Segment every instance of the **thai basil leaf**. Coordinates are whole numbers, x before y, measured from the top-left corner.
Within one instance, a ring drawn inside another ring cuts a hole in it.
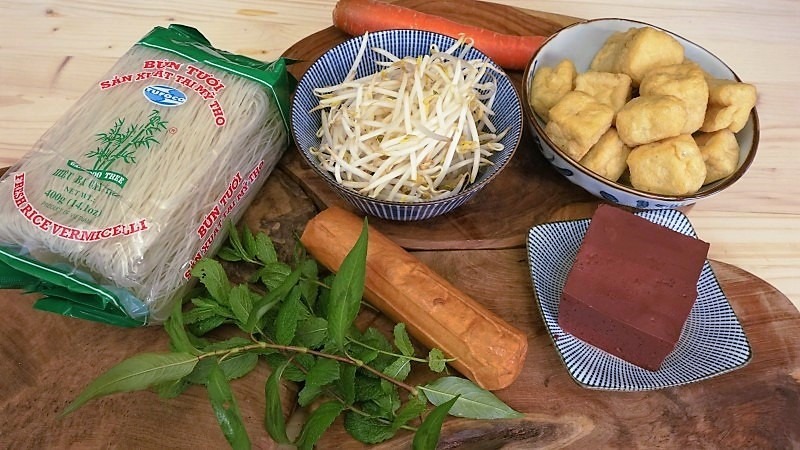
[[[328,315],[329,335],[338,348],[343,351],[345,347],[345,338],[360,309],[360,304],[364,288],[366,268],[367,242],[367,223],[365,219],[361,234],[353,247],[345,257],[332,283],[328,308]]]
[[[515,411],[490,392],[477,386],[467,379],[456,377],[442,377],[424,386],[418,386],[433,405],[440,405],[458,396],[458,400],[450,411],[451,415],[468,418],[480,419],[518,418],[524,416],[522,413]]]
[[[178,397],[181,394],[191,385],[185,378],[169,381],[157,384],[153,386],[153,390],[163,399],[170,399]]]
[[[219,366],[215,364],[210,371],[207,389],[211,405],[218,423],[231,447],[236,450],[243,449],[251,449],[251,444],[234,396],[224,372]]]
[[[425,419],[416,432],[412,444],[412,450],[435,450],[437,444],[439,439],[442,425],[447,414],[458,400],[458,395],[445,402],[437,406]]]
[[[183,378],[191,372],[198,361],[197,357],[188,353],[142,353],[127,359],[116,365],[90,383],[64,411],[62,415],[70,414],[91,399],[119,392],[127,392],[147,389],[151,386]]]

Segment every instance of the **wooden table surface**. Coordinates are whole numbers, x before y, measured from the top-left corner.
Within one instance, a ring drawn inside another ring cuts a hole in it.
[[[711,243],[709,258],[725,264],[714,263],[748,327],[757,359],[737,377],[721,378],[715,389],[703,383],[689,388],[633,397],[638,407],[628,411],[640,429],[598,426],[593,435],[624,447],[627,434],[649,429],[654,443],[691,443],[690,435],[678,440],[663,417],[650,417],[666,403],[698,406],[684,418],[680,429],[693,430],[699,436],[737,434],[736,427],[747,427],[740,435],[764,428],[764,436],[754,434],[752,442],[795,443],[799,432],[784,423],[797,400],[797,344],[796,337],[797,316],[786,311],[790,306],[732,265],[767,281],[800,308],[800,280],[795,273],[800,264],[800,184],[794,180],[800,164],[793,147],[800,141],[800,126],[797,59],[800,55],[800,4],[795,0],[765,0],[756,4],[742,0],[720,2],[621,0],[496,0],[509,5],[584,18],[621,17],[636,19],[670,29],[714,52],[759,90],[758,110],[762,128],[758,154],[749,172],[731,189],[690,209],[687,214],[701,238]],[[259,59],[275,59],[304,37],[331,25],[330,14],[336,0],[238,0],[222,2],[195,0],[121,2],[93,0],[48,1],[0,0],[0,168],[15,164],[33,144],[132,44],[156,25],[183,23],[200,29],[217,47]],[[0,448],[9,436],[39,448],[108,446],[121,430],[126,438],[117,443],[137,442],[136,430],[105,429],[104,414],[119,411],[147,426],[145,442],[158,442],[159,420],[147,415],[149,398],[118,396],[103,402],[96,414],[70,418],[72,435],[42,436],[21,440],[27,423],[37,430],[49,427],[58,408],[83,384],[112,363],[130,335],[124,330],[94,325],[69,331],[71,322],[50,315],[37,325],[46,330],[40,333],[30,323],[41,319],[28,315],[29,304],[23,299],[7,310],[9,316],[0,321],[0,378],[12,381],[0,390]],[[591,397],[567,379],[535,315],[513,316],[502,302],[491,303],[533,336],[536,352],[528,358],[539,370],[521,382],[519,391],[500,394],[505,400],[533,403],[542,414],[559,410],[562,389],[592,405],[591,410],[619,413],[617,396],[601,394]],[[559,431],[561,445],[572,441],[573,434],[560,435],[561,425],[550,423],[533,413],[526,422],[500,426],[502,435],[531,433],[516,448],[525,448],[543,428]],[[452,251],[452,262],[421,251],[420,257],[439,270],[469,273],[475,267]],[[107,356],[97,368],[86,360],[55,360],[48,356],[66,349],[88,348]],[[173,417],[182,410],[188,428],[204,400],[189,398],[160,412],[158,417]],[[750,393],[735,405],[737,420],[726,423],[714,412],[738,391]],[[508,273],[527,278],[518,266],[523,257],[520,249],[498,251],[497,260],[509,264]],[[528,304],[530,295],[521,280],[499,280],[520,288],[508,295]],[[87,363],[81,379],[61,377],[64,365]],[[96,439],[80,435],[84,419],[98,427]],[[140,347],[150,348],[165,336],[146,332]],[[477,298],[492,298],[476,284],[466,290]],[[549,397],[536,390],[553,382]],[[771,425],[765,428],[759,420],[772,414]],[[454,423],[449,436],[458,436],[459,421]],[[70,339],[53,341],[60,332]],[[34,375],[32,367],[39,367],[44,375]],[[194,438],[209,443],[202,432]],[[15,295],[0,300],[17,302]],[[781,440],[771,435],[783,431]]]
[[[800,3],[790,0],[696,2],[692,0],[649,1],[645,0],[498,0],[505,4],[585,18],[622,17],[637,19],[670,29],[716,53],[746,81],[756,85],[759,92],[758,110],[762,128],[758,154],[749,172],[726,192],[697,204],[688,214],[700,237],[711,243],[709,258],[735,265],[769,282],[800,307],[800,237],[800,184],[796,180],[800,165],[796,147],[800,141],[800,66],[796,63],[800,54]],[[334,0],[239,0],[222,2],[203,0],[161,2],[152,0],[134,2],[87,0],[54,1],[0,0],[0,168],[17,162],[43,132],[103,74],[121,54],[154,26],[180,22],[199,28],[216,46],[260,59],[272,59],[309,34],[330,26]]]

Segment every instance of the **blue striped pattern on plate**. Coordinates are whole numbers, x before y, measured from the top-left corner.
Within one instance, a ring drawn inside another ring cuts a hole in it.
[[[660,370],[653,372],[636,366],[586,343],[563,331],[558,325],[558,309],[563,287],[591,219],[550,223],[535,226],[530,229],[527,240],[528,260],[536,301],[548,332],[566,368],[575,381],[588,388],[623,391],[637,391],[658,389],[691,383],[728,372],[743,366],[751,359],[752,353],[744,331],[719,284],[708,261],[704,264],[698,284],[698,298],[685,324],[675,349],[665,360]],[[692,237],[697,237],[692,225],[684,214],[676,210],[655,210],[637,213],[641,217]]]
[[[342,197],[364,213],[386,219],[404,221],[423,220],[447,213],[464,204],[491,181],[508,163],[519,144],[522,134],[522,107],[516,91],[509,78],[503,72],[485,75],[496,78],[498,89],[493,107],[495,114],[493,121],[498,131],[510,129],[501,142],[505,149],[489,157],[493,165],[483,168],[475,182],[454,196],[434,201],[409,203],[382,201],[371,198],[339,185],[330,174],[318,168],[318,160],[308,152],[310,147],[319,147],[320,139],[315,135],[321,124],[321,115],[319,111],[309,112],[319,104],[312,89],[341,83],[351,67],[362,41],[363,37],[354,37],[334,47],[320,57],[300,79],[292,101],[291,120],[292,130],[297,147],[310,166]],[[399,57],[423,55],[429,53],[431,44],[436,44],[443,51],[455,43],[455,39],[440,34],[418,30],[388,30],[369,34],[368,48],[357,70],[357,77],[367,76],[377,70],[375,61],[386,59],[370,51],[370,47],[379,47]],[[479,50],[472,48],[464,57],[468,59],[490,59]]]

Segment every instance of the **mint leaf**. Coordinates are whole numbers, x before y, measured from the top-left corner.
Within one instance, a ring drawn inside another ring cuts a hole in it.
[[[220,362],[219,365],[223,371],[227,380],[230,380],[240,378],[252,371],[257,366],[258,360],[258,355],[254,353],[241,353],[225,359]]]
[[[217,257],[225,261],[231,262],[235,262],[242,261],[241,255],[230,247],[226,246],[222,248],[217,252]]]
[[[394,436],[395,432],[390,425],[384,423],[378,419],[370,417],[366,417],[356,413],[348,411],[345,415],[344,426],[348,433],[358,441],[369,444],[376,444],[387,440]]]
[[[289,363],[288,361],[275,369],[270,375],[266,383],[265,388],[266,403],[264,424],[267,431],[272,439],[278,443],[289,445],[290,441],[286,433],[286,425],[281,404],[280,387],[280,381],[284,371]]]
[[[278,260],[276,251],[272,240],[264,232],[259,232],[255,237],[255,245],[254,252],[257,259],[265,265],[277,262]]]
[[[300,282],[299,285],[302,291],[302,295],[309,307],[313,310],[315,306],[320,287],[318,283],[318,264],[312,259],[308,259],[301,264],[301,268],[303,277]]]
[[[299,406],[303,407],[307,406],[317,398],[322,392],[322,388],[318,386],[308,385],[310,384],[305,384],[298,394],[298,398],[297,402]]]
[[[236,319],[241,323],[246,323],[253,306],[253,301],[250,289],[246,284],[239,284],[231,289],[229,295],[229,301],[231,310]]]
[[[167,333],[170,339],[170,347],[176,352],[183,352],[195,355],[201,354],[191,342],[186,332],[183,321],[182,304],[180,301],[176,301],[173,309],[164,326]]]
[[[255,331],[256,326],[264,315],[284,298],[297,283],[300,277],[300,269],[295,269],[279,286],[260,299],[253,307],[245,326],[245,331],[250,332]]]
[[[228,239],[229,243],[233,251],[238,254],[240,258],[246,260],[248,259],[247,254],[242,244],[241,238],[237,229],[233,221],[229,220],[227,221]]]
[[[202,336],[211,331],[217,328],[226,322],[226,318],[219,316],[213,316],[213,317],[195,322],[188,326],[191,333],[197,336]]]
[[[304,382],[306,378],[306,373],[291,363],[284,368],[283,378],[290,381],[297,382]],[[312,355],[304,354],[298,354],[293,358],[292,362],[298,364],[305,369],[306,372],[315,365],[316,360]],[[273,353],[264,356],[270,367],[274,370],[289,361],[287,357],[279,353]]]
[[[246,225],[241,228],[243,228],[241,236],[242,242],[242,246],[249,261],[255,260],[256,256],[256,241],[254,236],[249,228]]]
[[[322,404],[310,414],[300,434],[296,443],[297,447],[301,450],[308,450],[313,449],[315,444],[343,410],[344,406],[336,401],[330,401]]]
[[[428,357],[428,364],[431,371],[438,373],[444,371],[446,364],[446,359],[442,351],[436,348],[430,350]]]
[[[364,287],[366,267],[367,243],[367,223],[365,219],[361,234],[353,247],[348,253],[341,264],[331,286],[330,301],[328,314],[329,334],[333,341],[340,350],[344,350],[346,336],[359,311]]]
[[[336,384],[336,388],[341,397],[348,406],[352,405],[356,396],[355,385],[357,366],[347,364],[340,368],[340,377]]]
[[[207,386],[207,389],[211,405],[218,423],[231,447],[236,450],[243,449],[250,449],[251,444],[235,399],[232,391],[223,370],[219,366],[215,364],[211,369]]]
[[[407,332],[406,327],[404,323],[401,322],[396,324],[393,331],[394,339],[395,346],[399,349],[402,354],[406,356],[414,356],[414,349]]]
[[[218,261],[211,259],[203,258],[198,261],[190,273],[200,280],[214,300],[218,302],[222,305],[228,305],[228,298],[231,288],[230,283],[222,266]]]
[[[368,376],[357,373],[355,380],[355,400],[360,402],[374,400],[384,395],[384,393],[380,379],[373,376]]]
[[[324,386],[340,378],[340,363],[334,360],[325,358],[320,358],[308,372],[306,378],[306,385]]]
[[[64,411],[62,415],[68,414],[76,410],[91,399],[119,392],[127,392],[147,389],[151,386],[183,378],[190,373],[198,361],[197,357],[188,353],[141,353],[125,360],[113,367],[90,383]]]
[[[490,392],[479,387],[467,379],[456,377],[442,377],[426,385],[419,387],[431,403],[435,405],[440,405],[458,396],[458,400],[450,411],[451,415],[468,418],[482,419],[516,418],[525,417],[519,412],[515,411]]]
[[[324,318],[318,317],[309,317],[309,318],[301,320],[297,323],[297,328],[295,334],[295,343],[300,346],[314,349],[321,345],[327,338],[327,322]]]
[[[433,450],[435,449],[439,439],[442,425],[446,416],[458,399],[457,396],[436,407],[425,419],[416,432],[412,444],[412,450]]]
[[[292,271],[291,267],[284,263],[278,261],[267,263],[255,273],[253,280],[259,280],[270,290],[276,289],[286,278]]]
[[[400,407],[393,421],[392,426],[393,429],[397,430],[408,423],[410,421],[420,416],[425,410],[427,405],[427,401],[423,395],[420,394],[416,396],[410,396],[406,403]]]
[[[303,317],[304,308],[300,300],[301,293],[299,287],[294,287],[290,292],[287,299],[280,305],[275,323],[275,338],[277,343],[283,345],[289,345],[294,339],[298,321]]]
[[[411,360],[407,357],[398,357],[396,360],[383,370],[383,373],[397,380],[402,381],[406,379],[410,373],[411,369]]]

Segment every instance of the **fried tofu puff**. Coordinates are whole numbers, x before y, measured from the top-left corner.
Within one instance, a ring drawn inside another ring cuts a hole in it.
[[[710,183],[725,178],[734,173],[738,165],[740,150],[739,144],[733,132],[726,128],[712,133],[697,133],[694,137],[702,155],[705,163],[707,172],[704,184]]]
[[[549,114],[550,119],[545,128],[545,132],[555,145],[578,162],[611,126],[614,115],[614,111],[608,106],[599,102],[593,97],[583,92],[571,91],[564,96],[559,102],[550,109]]]
[[[532,81],[530,102],[534,112],[542,118],[545,122],[549,120],[549,110],[567,93],[573,90],[576,76],[576,68],[571,60],[565,59],[554,67],[541,67],[535,74]]]
[[[686,124],[687,114],[684,104],[679,98],[669,95],[650,95],[637,97],[626,103],[616,116],[616,127],[620,137],[627,146],[633,147],[680,135]]]
[[[650,27],[643,27],[639,28],[632,28],[624,32],[618,32],[611,35],[600,50],[595,56],[590,66],[591,70],[619,73],[624,73],[631,76],[633,86],[638,86],[648,71],[658,67],[682,63],[684,59],[684,48],[678,41],[666,32]]]
[[[588,169],[609,180],[614,181],[618,181],[627,168],[627,158],[630,152],[630,148],[624,144],[618,135],[617,131],[612,127],[602,135],[596,144],[592,146],[585,156],[580,160],[580,164]]]
[[[740,131],[745,125],[748,120],[750,112],[755,106],[757,99],[756,89],[754,85],[735,81],[709,78],[707,82],[709,87],[709,102],[706,112],[704,121],[699,131],[712,132],[726,128],[735,133]]]
[[[630,173],[630,180],[633,187],[650,193],[666,195],[688,195],[697,192],[704,183],[706,176],[706,168],[700,149],[691,135],[680,135],[670,138],[637,147],[631,150],[627,162]]]
[[[680,134],[691,134],[698,130],[704,123],[709,96],[709,90],[704,71],[696,64],[691,61],[680,64],[659,67],[651,70],[644,77],[639,88],[640,95],[671,95],[682,100],[687,111],[687,120]]]
[[[632,92],[631,83],[631,79],[627,74],[605,72],[589,71],[577,75],[575,82],[575,90],[587,93],[599,101],[611,107],[616,114],[631,98]]]

